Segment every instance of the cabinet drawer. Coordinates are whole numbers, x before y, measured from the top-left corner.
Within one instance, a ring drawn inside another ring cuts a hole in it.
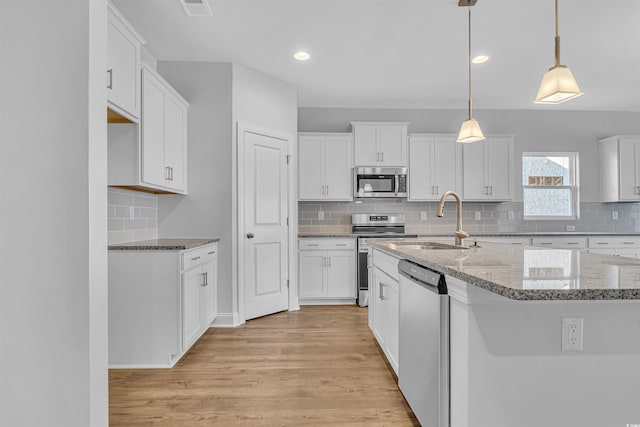
[[[589,237],[588,248],[628,248],[630,249],[635,248],[640,248],[640,239],[633,237]]]
[[[199,265],[215,260],[217,257],[217,245],[207,245],[183,252],[182,257],[182,270],[186,271]]]
[[[567,237],[559,238],[554,237],[552,238],[532,238],[532,246],[551,247],[557,248],[580,249],[585,248],[587,244],[586,238],[571,238]]]
[[[398,282],[399,278],[398,267],[399,259],[378,250],[374,249],[373,254],[373,262],[374,266]]]
[[[356,243],[354,238],[334,239],[336,238],[306,238],[302,239],[299,239],[299,249],[304,250],[351,250],[355,250]]]

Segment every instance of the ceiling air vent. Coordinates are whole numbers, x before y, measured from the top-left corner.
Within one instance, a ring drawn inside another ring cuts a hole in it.
[[[207,1],[208,0],[179,0],[188,16],[213,16],[212,11]]]

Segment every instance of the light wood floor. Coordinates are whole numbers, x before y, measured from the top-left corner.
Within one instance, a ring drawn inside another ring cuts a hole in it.
[[[173,369],[145,370],[111,370],[109,375],[110,385],[110,426],[156,425],[161,426],[293,426],[306,425],[367,426],[419,426],[397,387],[396,381],[367,326],[367,310],[354,306],[307,306],[297,312],[285,312],[250,321],[238,328],[210,329]]]

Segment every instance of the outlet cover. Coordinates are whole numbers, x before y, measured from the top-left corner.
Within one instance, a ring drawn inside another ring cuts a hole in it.
[[[618,220],[619,218],[618,213],[619,212],[614,210],[613,212],[612,210],[612,214],[611,216],[612,220]]]
[[[570,318],[562,318],[562,352],[583,352],[583,318]]]
[[[566,227],[566,231],[569,232],[575,232],[575,225],[567,225]]]
[[[474,218],[476,221],[481,220],[481,213],[480,211],[476,211],[474,217]]]
[[[424,221],[427,220],[427,212],[425,211],[421,211],[420,214],[420,220]]]
[[[324,211],[318,211],[318,220],[324,220]]]

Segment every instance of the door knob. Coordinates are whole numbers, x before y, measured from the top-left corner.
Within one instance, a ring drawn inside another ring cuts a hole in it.
[[[248,232],[246,235],[247,238],[251,239],[255,237],[255,236],[252,232]]]

